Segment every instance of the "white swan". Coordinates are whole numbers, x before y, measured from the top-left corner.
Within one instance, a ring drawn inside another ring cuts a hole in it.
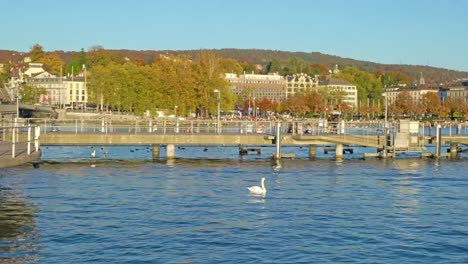
[[[93,150],[92,154],[91,152],[91,157],[94,157],[92,158],[96,157],[96,150]]]
[[[265,180],[265,177],[262,177],[261,182],[261,187],[257,186],[254,186],[248,187],[248,190],[253,194],[257,194],[262,195],[266,194],[266,190],[267,191],[264,184]]]

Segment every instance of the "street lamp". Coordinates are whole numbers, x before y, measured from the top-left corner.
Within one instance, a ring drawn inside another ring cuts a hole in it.
[[[179,131],[179,121],[177,117],[177,111],[178,107],[176,104],[174,107],[174,112],[175,114],[174,115],[176,124],[175,122],[175,133],[178,133]]]
[[[387,155],[387,135],[388,133],[387,129],[387,125],[388,107],[388,97],[387,93],[385,93],[381,94],[385,97],[385,105],[384,122],[384,156],[386,159]]]
[[[20,86],[19,83],[13,82],[12,84],[12,88],[14,88],[16,93],[15,98],[16,96],[16,117],[18,118],[20,117],[19,104],[19,100],[21,99],[21,95],[19,94],[19,90]]]
[[[82,109],[82,111],[86,111],[87,101],[87,93],[88,95],[87,86],[87,68],[85,64],[84,65],[83,63],[82,68],[84,71],[84,86],[85,94],[84,101],[84,105]]]
[[[216,89],[212,92],[218,93],[217,104],[217,132],[219,135],[221,131],[220,128],[220,102],[221,98],[220,94],[220,90]]]

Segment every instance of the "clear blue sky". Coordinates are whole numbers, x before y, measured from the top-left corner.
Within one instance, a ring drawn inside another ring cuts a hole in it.
[[[266,49],[288,51],[317,52],[379,63],[424,65],[468,71],[468,0],[441,0],[437,1],[423,0],[340,0],[333,1],[315,0],[239,0],[235,1],[213,0],[108,0],[59,1],[55,0],[16,0],[0,2],[3,24],[1,32],[0,49],[20,51],[29,51],[34,44],[39,44],[47,51],[59,50],[77,51],[99,45],[107,49],[166,50],[219,49],[225,48]]]

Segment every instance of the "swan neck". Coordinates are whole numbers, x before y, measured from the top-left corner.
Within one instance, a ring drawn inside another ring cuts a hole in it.
[[[265,178],[262,178],[261,185],[262,189],[265,190],[266,190],[264,183],[265,182]]]

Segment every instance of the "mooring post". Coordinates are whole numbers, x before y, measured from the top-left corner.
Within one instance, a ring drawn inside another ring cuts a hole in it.
[[[451,159],[456,159],[458,156],[458,150],[459,144],[457,143],[452,143],[454,142],[450,143],[450,155]]]
[[[341,160],[343,157],[343,144],[336,144],[335,154],[336,160]]]
[[[173,144],[167,144],[166,149],[166,153],[167,159],[175,159],[175,145]]]
[[[441,153],[441,125],[437,125],[436,128],[436,158],[439,158]]]
[[[280,129],[281,131],[281,126],[280,122],[277,122],[276,127],[276,135],[275,139],[276,151],[276,159],[281,159],[281,136]]]
[[[155,159],[159,158],[160,154],[160,145],[158,144],[153,144],[152,147],[152,158]]]
[[[309,159],[315,159],[316,157],[316,148],[317,148],[315,144],[310,144],[309,147]]]

